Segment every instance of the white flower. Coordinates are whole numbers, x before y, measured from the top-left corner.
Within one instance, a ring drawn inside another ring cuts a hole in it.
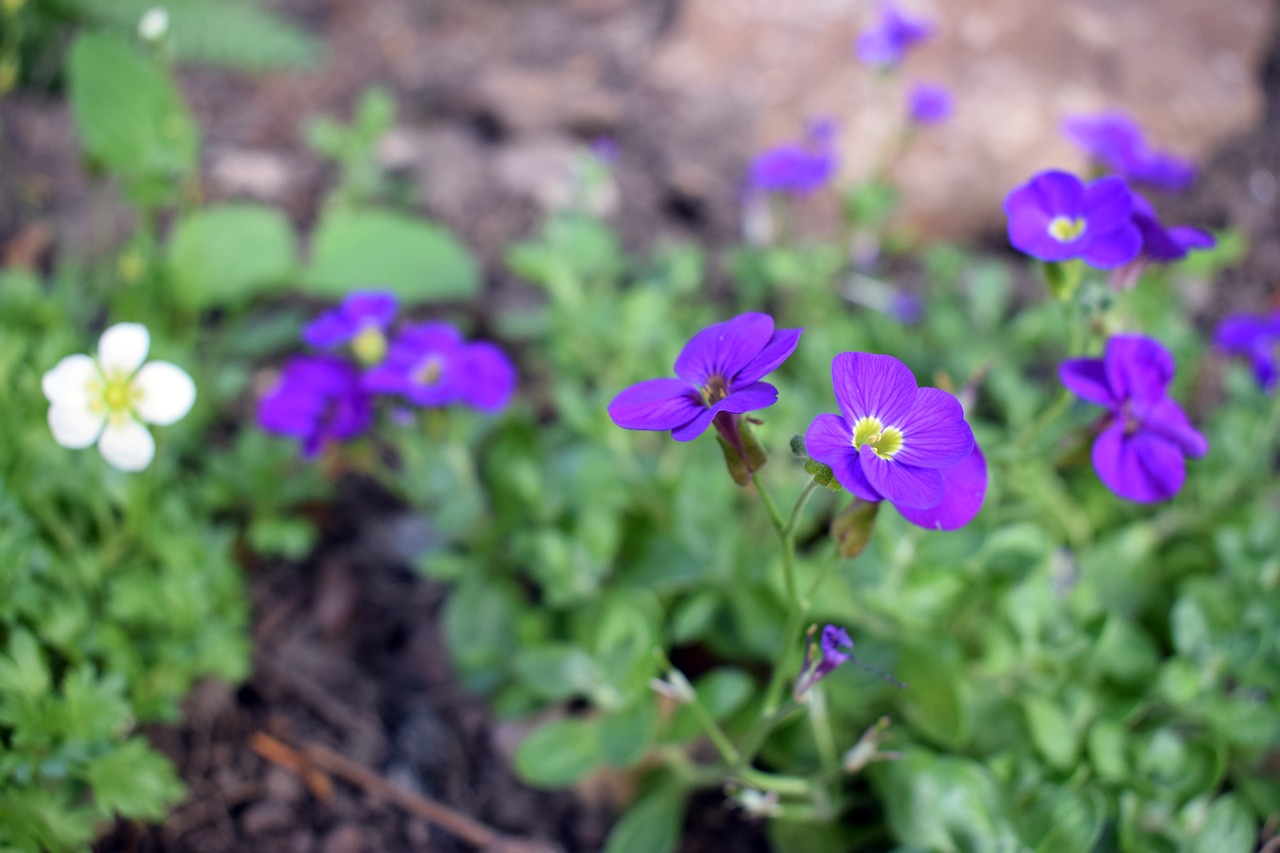
[[[164,38],[168,31],[169,25],[169,15],[166,8],[157,6],[149,9],[144,13],[139,21],[138,30],[139,35],[144,41],[157,42]]]
[[[81,354],[67,356],[43,376],[42,389],[51,404],[47,418],[55,439],[63,447],[79,449],[96,443],[107,462],[120,470],[133,471],[144,469],[154,457],[154,439],[141,422],[167,426],[182,418],[193,405],[197,391],[190,375],[174,364],[156,360],[143,365],[149,346],[149,333],[143,325],[123,322],[107,329],[100,338],[97,359]]]

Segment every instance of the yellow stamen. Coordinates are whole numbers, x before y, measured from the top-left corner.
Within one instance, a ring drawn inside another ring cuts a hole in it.
[[[1079,238],[1086,230],[1087,222],[1082,218],[1071,219],[1064,216],[1058,216],[1051,221],[1048,228],[1050,235],[1060,242],[1064,243],[1073,241]]]
[[[903,433],[895,427],[885,427],[879,419],[867,415],[855,423],[852,442],[855,449],[860,449],[865,445],[870,447],[876,455],[883,459],[889,460],[903,448]]]

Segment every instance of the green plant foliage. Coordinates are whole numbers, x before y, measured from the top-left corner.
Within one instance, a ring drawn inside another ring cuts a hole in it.
[[[228,204],[201,208],[182,218],[175,227],[168,246],[168,262],[176,300],[190,309],[221,307],[244,307],[252,297],[282,286],[294,271],[296,263],[293,230],[287,219],[272,207],[249,204]]]
[[[480,286],[479,271],[468,250],[451,234],[440,226],[414,217],[383,210],[358,210],[335,208],[326,213],[312,238],[311,261],[304,274],[304,283],[310,292],[336,299],[356,288],[381,288],[396,294],[406,305],[461,299],[474,294]]]
[[[78,36],[67,58],[68,89],[77,130],[87,158],[123,178],[132,198],[143,205],[174,201],[176,191],[195,168],[199,135],[191,114],[174,83],[155,61],[139,52],[128,40],[114,34],[89,32]]]

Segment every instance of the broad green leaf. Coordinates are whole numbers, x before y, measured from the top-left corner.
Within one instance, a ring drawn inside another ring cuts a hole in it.
[[[966,759],[937,756],[916,750],[899,761],[878,765],[875,776],[884,780],[881,787],[890,825],[900,842],[938,851],[1016,850],[1018,843],[1006,810],[1006,805],[990,773],[982,766]]]
[[[444,228],[428,221],[385,210],[356,210],[337,208],[329,211],[320,223],[313,238],[311,264],[305,275],[305,286],[313,293],[337,299],[356,289],[382,289],[394,292],[406,305],[461,299],[474,295],[480,287],[479,270],[470,253],[460,241]]]
[[[296,263],[293,231],[288,220],[274,208],[250,204],[229,204],[198,209],[181,220],[176,226],[169,245],[168,260],[177,300],[192,308],[241,306],[258,293],[267,291],[285,283]]]
[[[1079,740],[1067,714],[1050,699],[1033,696],[1024,700],[1023,709],[1033,742],[1049,764],[1059,770],[1067,770],[1074,764],[1078,752]]]
[[[600,727],[598,722],[579,718],[570,718],[547,723],[534,730],[518,747],[514,759],[515,770],[522,780],[533,786],[549,788],[562,787],[573,784],[602,763],[603,756],[600,746]]]
[[[552,701],[565,699],[575,695],[588,694],[601,678],[598,665],[585,650],[568,643],[553,643],[530,648],[521,648],[513,659],[515,672],[528,688],[546,700]]]
[[[647,753],[657,726],[655,698],[651,693],[642,696],[630,706],[604,716],[601,721],[600,740],[603,756],[608,763],[616,767],[629,767],[642,759]]]
[[[1258,842],[1257,827],[1253,816],[1241,800],[1236,796],[1229,794],[1216,799],[1210,807],[1203,826],[1195,833],[1186,849],[1186,853],[1248,853],[1254,850]]]
[[[677,786],[666,784],[634,803],[616,824],[607,841],[604,853],[671,853],[677,849],[685,805],[685,795]]]
[[[904,653],[898,667],[897,676],[911,687],[902,692],[903,709],[907,719],[924,734],[944,746],[957,748],[965,744],[970,736],[971,726],[969,705],[964,694],[965,688],[958,675],[959,666],[953,648],[941,642],[932,648],[910,648]]]
[[[145,201],[174,200],[173,186],[195,169],[199,132],[179,91],[164,70],[123,38],[109,33],[87,32],[76,38],[67,60],[68,89],[75,123],[86,155],[134,184],[135,190]]]

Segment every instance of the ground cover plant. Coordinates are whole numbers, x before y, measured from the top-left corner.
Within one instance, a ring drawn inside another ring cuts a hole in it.
[[[8,367],[0,457],[0,574],[0,850],[84,850],[116,817],[156,821],[183,799],[182,782],[137,726],[177,718],[179,701],[199,678],[244,679],[252,659],[241,567],[267,557],[302,559],[315,544],[314,510],[359,479],[425,519],[412,567],[448,589],[441,633],[461,682],[503,718],[530,720],[512,763],[528,786],[563,789],[599,775],[627,780],[605,848],[613,853],[677,850],[689,802],[710,791],[782,850],[984,850],[1253,851],[1275,839],[1280,813],[1280,553],[1276,360],[1280,316],[1263,304],[1207,330],[1185,305],[1240,254],[1240,235],[1162,222],[1147,193],[1185,189],[1196,167],[1164,151],[1121,112],[1067,117],[1063,131],[1097,161],[1097,175],[1046,169],[1007,191],[1007,253],[917,243],[893,224],[898,192],[883,173],[852,187],[838,183],[837,125],[817,118],[798,142],[759,153],[745,178],[743,244],[721,255],[690,243],[627,252],[599,210],[619,151],[606,140],[584,150],[564,176],[563,203],[497,260],[537,298],[487,299],[479,263],[456,236],[419,214],[371,153],[394,119],[395,100],[371,89],[350,121],[317,120],[307,141],[332,161],[335,179],[308,233],[270,204],[201,202],[200,131],[173,76],[191,28],[257,12],[189,1],[156,15],[141,6],[105,16],[79,4],[4,2],[4,85],[64,86],[86,162],[128,198],[137,219],[108,262],[59,256],[51,270],[8,268],[0,276],[0,357]],[[890,75],[933,25],[888,5],[854,47],[860,61]],[[911,86],[896,147],[945,129],[957,94],[925,81]],[[837,237],[810,236],[797,227],[799,207],[820,194],[837,197],[844,216]],[[309,59],[312,47],[276,21],[265,58]],[[73,34],[54,73],[38,71],[50,30]]]

